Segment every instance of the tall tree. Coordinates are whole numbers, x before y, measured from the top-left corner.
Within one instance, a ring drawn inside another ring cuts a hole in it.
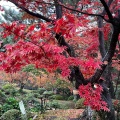
[[[84,104],[89,106],[93,109],[100,113],[105,113],[103,115],[103,119],[110,120],[115,120],[114,111],[110,94],[108,89],[104,81],[101,77],[109,63],[111,63],[116,49],[119,40],[120,26],[120,19],[119,0],[101,0],[97,1],[91,0],[81,0],[77,1],[75,6],[67,3],[63,3],[63,0],[26,0],[17,0],[19,1],[11,0],[7,0],[14,4],[25,12],[40,19],[44,20],[43,22],[35,24],[30,25],[30,26],[16,22],[14,22],[11,24],[1,24],[3,31],[1,34],[3,38],[13,35],[16,42],[12,45],[7,45],[4,47],[5,51],[0,53],[1,68],[7,72],[15,72],[19,70],[24,66],[28,64],[33,64],[39,68],[44,68],[50,72],[57,70],[60,72],[63,77],[68,77],[71,82],[75,81],[75,88],[79,89],[79,93],[81,97],[85,98]],[[110,43],[108,48],[105,52],[104,45],[105,37],[106,39],[109,34],[109,30],[113,32],[110,38]],[[36,30],[36,26],[40,26],[38,30]],[[100,45],[100,53],[98,49]],[[96,22],[98,21],[98,27]],[[104,22],[101,21],[104,20]]]

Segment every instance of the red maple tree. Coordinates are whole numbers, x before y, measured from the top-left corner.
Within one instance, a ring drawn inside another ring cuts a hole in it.
[[[78,0],[72,4],[67,1],[59,0],[17,0],[19,1],[11,0],[7,0],[14,4],[23,11],[42,20],[40,22],[29,25],[16,21],[10,24],[2,23],[0,26],[2,28],[1,37],[6,38],[11,35],[12,35],[14,39],[14,44],[8,44],[4,46],[1,42],[1,48],[6,50],[0,53],[0,62],[1,64],[0,69],[1,69],[7,72],[15,72],[20,70],[24,66],[28,64],[34,64],[38,68],[45,68],[47,71],[52,72],[58,70],[63,77],[68,77],[71,82],[75,81],[76,87],[79,91],[80,96],[85,98],[85,104],[98,111],[102,110],[107,111],[107,118],[105,119],[111,120],[115,119],[114,115],[114,111],[111,100],[111,97],[104,81],[101,77],[109,63],[111,62],[114,55],[117,44],[119,49],[120,17],[120,0],[102,0],[98,1],[88,0]],[[108,49],[105,49],[105,40],[110,40]]]

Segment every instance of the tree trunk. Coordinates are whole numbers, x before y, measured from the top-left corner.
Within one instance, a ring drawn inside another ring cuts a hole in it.
[[[23,89],[25,84],[21,82],[20,85],[20,87],[19,92],[23,92]]]
[[[103,88],[102,97],[102,98],[107,104],[110,111],[108,112],[102,111],[98,111],[98,115],[100,116],[100,120],[115,120],[115,113],[114,108],[112,102],[111,96],[108,89],[103,81],[100,83]]]
[[[112,69],[111,64],[109,64],[106,69],[105,72],[104,76],[105,78],[106,84],[109,89],[109,93],[110,93],[112,99],[116,98],[115,97],[114,93],[114,89],[112,79],[111,71]]]

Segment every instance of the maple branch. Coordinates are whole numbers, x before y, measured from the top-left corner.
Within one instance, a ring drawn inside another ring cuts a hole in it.
[[[56,18],[58,19],[62,17],[62,8],[59,4],[58,5],[56,0],[54,0],[56,9],[56,15],[57,17]],[[63,3],[63,0],[61,0],[59,1]]]
[[[98,34],[99,32],[99,41],[100,45],[99,45],[101,56],[102,54],[102,58],[105,56],[106,52],[104,44],[104,36],[103,31],[99,30]],[[100,17],[98,17],[98,28],[100,28],[100,30],[103,26],[103,19]],[[114,0],[109,0],[107,4],[108,6],[109,8],[110,6],[113,1]],[[105,8],[101,14],[102,15],[104,16],[106,13],[106,11]]]
[[[70,68],[71,70],[70,76],[69,79],[70,81],[74,81],[72,80],[75,79],[76,83],[75,82],[76,85],[77,90],[78,88],[81,84],[86,84],[87,83],[82,73],[79,68],[80,67],[73,66],[75,67]],[[69,57],[76,57],[75,54],[74,49],[71,47],[73,46],[71,46],[65,41],[64,37],[59,34],[55,34],[57,35],[55,36],[58,41],[59,45],[61,46],[65,46],[68,48],[66,50],[69,55],[71,56]]]
[[[103,28],[103,19],[100,17],[98,17],[98,24],[99,32],[98,30],[99,43],[99,47],[102,58],[104,58],[104,57],[106,53],[105,45],[104,40],[104,35],[103,30],[99,30]],[[113,85],[111,79],[112,81],[111,75],[111,71],[110,66],[111,66],[109,63],[108,65],[103,73],[102,77],[103,76],[104,77],[106,85],[109,89],[110,94],[113,99],[114,97],[114,93],[113,95],[114,91]],[[109,8],[110,6],[113,1],[114,0],[109,0],[107,4],[108,6]],[[101,15],[105,15],[106,14],[106,10],[104,9],[102,13],[101,14]]]
[[[45,20],[47,22],[48,22],[55,21],[42,15],[37,13],[35,13],[20,5],[14,0],[7,0],[9,1],[16,5],[16,6],[20,8],[27,13],[38,18]]]
[[[107,112],[106,115],[107,115],[106,118],[108,120],[115,120],[114,108],[112,102],[111,95],[109,94],[109,90],[108,89],[104,83],[103,81],[99,84],[102,86],[103,90],[102,94],[101,95],[102,99],[106,102],[108,107],[110,111],[111,112]],[[106,111],[102,111],[103,113]],[[99,111],[98,112],[99,114]]]
[[[104,40],[104,36],[103,31],[99,30],[98,32],[99,42],[99,46],[100,52],[102,56],[102,59],[104,57],[106,52],[105,47]],[[103,25],[103,19],[100,17],[98,17],[98,28],[101,29],[102,29]]]
[[[120,19],[118,15],[118,18],[114,18],[113,20],[112,14],[110,12],[108,6],[109,8],[110,6],[113,1],[114,0],[109,0],[108,3],[109,4],[106,4],[104,0],[101,0],[105,5],[106,6],[108,7],[106,8],[104,6],[104,10],[102,14],[104,15],[106,11],[107,12],[110,13],[112,18],[111,18],[113,22],[112,21],[113,28],[113,32],[109,48],[106,54],[103,59],[102,58],[103,64],[101,65],[101,69],[97,69],[95,73],[89,80],[89,82],[95,83],[93,82],[98,82],[99,79],[107,66],[110,61],[111,61],[115,51],[116,46],[118,39],[118,38],[120,31]],[[106,64],[105,62],[106,60]],[[109,18],[110,20],[110,17]]]
[[[112,26],[114,27],[113,30],[114,28],[113,32],[110,44],[108,51],[102,61],[104,61],[102,62],[106,61],[110,62],[114,54],[116,46],[118,39],[119,34],[120,32],[120,28],[118,29],[117,30],[117,26]]]
[[[105,56],[102,60],[103,64],[101,65],[101,69],[97,69],[95,73],[89,80],[89,82],[94,83],[94,82],[98,82],[99,80],[99,79],[107,66],[110,61],[111,61],[115,51],[116,46],[118,39],[118,38],[120,31],[120,20],[116,18],[114,18],[113,23],[113,32],[110,44],[109,48]]]
[[[113,17],[111,13],[107,4],[104,0],[100,0],[102,4],[103,5],[106,12],[109,18],[109,20],[113,20]]]
[[[78,90],[79,85],[84,84],[85,84],[85,80],[83,75],[79,68],[80,67],[72,66],[74,67],[70,67],[71,70],[70,77],[68,78],[72,83],[75,79],[75,86]],[[73,47],[68,44],[65,40],[63,36],[60,34],[56,34],[55,38],[57,39],[59,45],[61,46],[65,46],[68,48],[66,50],[69,55],[69,56],[74,57],[75,57],[75,53]],[[57,3],[55,1],[56,13],[56,18],[58,19],[62,17],[62,6],[61,6]],[[60,2],[63,2],[63,0],[60,0]]]
[[[6,52],[6,51],[3,41],[0,46],[0,52]]]
[[[109,20],[105,19],[103,15],[97,14],[88,13],[84,12],[74,9],[68,7],[63,4],[62,4],[59,2],[58,4],[66,9],[77,12],[83,14],[90,16],[96,17],[100,17],[104,19],[106,22],[111,22]]]

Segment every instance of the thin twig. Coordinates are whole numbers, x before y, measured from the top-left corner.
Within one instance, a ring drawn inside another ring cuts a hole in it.
[[[100,17],[104,19],[106,22],[111,22],[109,20],[105,19],[103,15],[97,14],[95,14],[84,12],[74,9],[68,7],[63,4],[62,4],[59,2],[58,4],[66,9],[77,12],[83,14],[90,16],[96,17]]]

